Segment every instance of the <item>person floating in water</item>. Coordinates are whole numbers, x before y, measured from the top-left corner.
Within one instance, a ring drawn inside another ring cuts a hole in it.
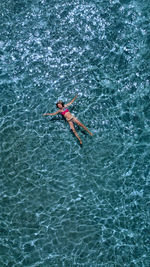
[[[92,136],[93,135],[79,120],[72,115],[67,107],[73,103],[77,97],[77,94],[69,103],[65,104],[61,101],[58,101],[56,104],[56,105],[59,110],[53,113],[46,113],[42,115],[46,116],[44,115],[50,115],[52,116],[60,113],[60,114],[64,116],[64,117],[67,121],[69,124],[71,129],[75,135],[78,139],[81,145],[82,143],[82,141],[78,135],[75,129],[74,124],[75,123],[80,126],[85,130]]]

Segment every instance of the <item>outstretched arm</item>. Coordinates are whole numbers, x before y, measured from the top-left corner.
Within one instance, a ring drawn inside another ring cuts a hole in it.
[[[73,103],[77,97],[79,95],[76,95],[69,103],[65,104],[65,107],[67,107]]]
[[[51,115],[51,116],[56,115],[61,112],[59,110],[53,113],[44,113],[43,116],[47,115]]]

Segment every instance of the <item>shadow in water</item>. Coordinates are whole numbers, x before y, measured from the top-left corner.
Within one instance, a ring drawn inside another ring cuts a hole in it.
[[[57,117],[53,118],[51,118],[51,122],[60,121],[60,122],[64,122],[66,120],[63,118],[59,117],[55,118]]]

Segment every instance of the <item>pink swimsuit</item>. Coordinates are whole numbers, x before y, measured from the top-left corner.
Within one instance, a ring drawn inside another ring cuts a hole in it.
[[[68,112],[70,111],[67,109],[65,109],[62,113],[61,111],[61,115],[63,115]]]

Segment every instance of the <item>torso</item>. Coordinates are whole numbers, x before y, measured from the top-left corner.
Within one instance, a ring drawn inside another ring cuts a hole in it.
[[[70,119],[72,115],[71,114],[68,108],[65,108],[60,111],[61,115],[65,117],[66,119]]]
[[[61,112],[61,115],[64,115],[68,112],[70,111],[66,108],[66,109]]]

